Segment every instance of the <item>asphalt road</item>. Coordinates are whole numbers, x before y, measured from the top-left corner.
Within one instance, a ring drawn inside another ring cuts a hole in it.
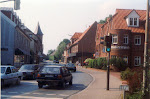
[[[11,85],[8,87],[7,85],[5,88],[1,90],[1,98],[4,99],[11,99],[9,98],[14,99],[56,99],[56,98],[58,99],[67,98],[73,94],[77,93],[82,90],[86,88],[92,80],[92,77],[90,75],[83,72],[77,70],[74,74],[74,72],[72,72],[73,76],[73,85],[71,85],[67,84],[65,89],[63,89],[59,87],[53,87],[45,86],[41,89],[38,88],[36,80],[22,80],[20,85]]]

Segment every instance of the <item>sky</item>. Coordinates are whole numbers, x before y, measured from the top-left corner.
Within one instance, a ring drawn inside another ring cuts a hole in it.
[[[76,32],[83,32],[91,25],[96,21],[98,22],[101,20],[106,19],[104,18],[110,15],[108,14],[115,14],[115,11],[117,8],[122,9],[140,9],[145,10],[146,8],[146,1],[148,0],[19,0],[21,1],[20,10],[15,10],[15,11],[21,20],[25,25],[27,27],[33,32],[35,31],[38,21],[39,23],[42,31],[44,35],[43,36],[44,53],[47,54],[48,50],[52,49],[56,49],[60,42],[65,38],[70,39],[72,35]],[[0,7],[14,7],[14,1],[4,3],[0,3]],[[4,0],[0,0],[1,1],[6,1]]]

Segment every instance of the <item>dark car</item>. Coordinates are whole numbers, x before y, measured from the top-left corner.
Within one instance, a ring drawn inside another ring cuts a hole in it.
[[[19,72],[22,72],[23,74],[23,79],[35,79],[39,70],[39,65],[35,64],[25,64],[24,66],[23,64],[19,70]]]
[[[69,81],[69,85],[72,85],[72,77],[73,79],[72,75],[65,66],[58,66],[46,65],[48,66],[44,66],[40,71],[37,76],[38,87],[41,88],[44,86],[42,85],[48,85],[52,86],[59,85],[64,88],[67,82],[68,83]]]
[[[67,63],[66,66],[68,69],[69,70],[74,70],[72,71],[76,72],[76,66],[72,63]]]

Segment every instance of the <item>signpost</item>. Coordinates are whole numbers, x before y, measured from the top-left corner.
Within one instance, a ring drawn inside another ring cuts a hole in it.
[[[123,95],[123,99],[125,99],[125,91],[129,91],[129,86],[127,85],[120,85],[119,89],[124,91]]]

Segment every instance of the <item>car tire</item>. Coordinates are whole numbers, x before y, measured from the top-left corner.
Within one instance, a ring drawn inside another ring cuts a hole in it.
[[[66,87],[66,84],[64,80],[61,84],[61,87],[64,88]]]
[[[69,82],[69,85],[72,85],[72,78]]]
[[[4,86],[4,80],[1,80],[1,87],[3,90]]]
[[[21,80],[19,76],[16,82],[16,85],[19,85],[20,84],[20,80]]]
[[[73,71],[76,72],[76,70]]]
[[[41,88],[43,87],[43,84],[39,83],[38,82],[38,87]]]

